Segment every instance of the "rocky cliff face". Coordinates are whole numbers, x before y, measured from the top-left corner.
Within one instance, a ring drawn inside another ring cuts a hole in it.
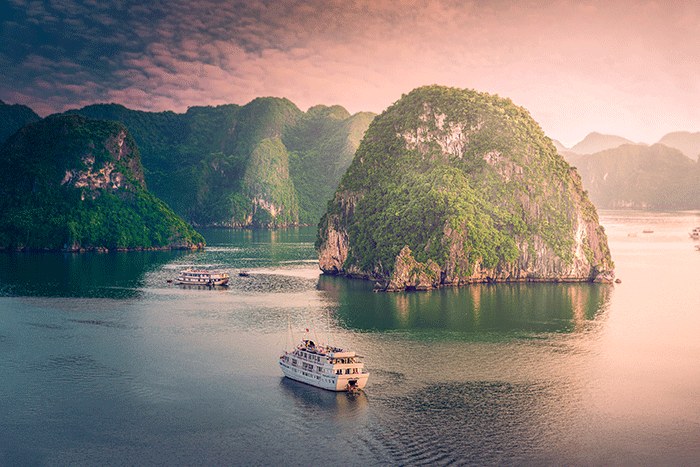
[[[120,129],[115,133],[108,136],[104,142],[104,148],[110,155],[112,159],[96,165],[95,148],[95,142],[89,142],[80,158],[82,168],[66,168],[61,185],[69,185],[77,189],[84,188],[82,198],[84,199],[86,193],[91,193],[94,198],[101,188],[113,193],[122,188],[128,188],[128,179],[126,174],[117,167],[120,162],[132,176],[132,181],[145,190],[145,184],[140,160],[133,147],[125,142],[127,135],[126,129]]]
[[[347,275],[377,281],[387,290],[419,289],[487,281],[610,281],[613,277],[613,266],[603,228],[598,224],[597,213],[581,187],[580,176],[557,153],[553,145],[524,109],[514,106],[509,100],[470,91],[432,86],[417,89],[396,103],[372,122],[320,226],[317,244],[320,268],[326,273]]]

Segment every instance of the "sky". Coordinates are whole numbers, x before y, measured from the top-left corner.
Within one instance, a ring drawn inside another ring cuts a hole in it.
[[[496,94],[526,108],[548,136],[570,147],[594,131],[652,144],[672,131],[700,131],[700,2],[693,0],[674,1],[568,0],[534,1],[488,0],[253,0],[249,1],[189,0],[137,1],[107,0],[0,0],[0,101],[26,105],[42,116],[97,103],[115,102],[136,110],[185,112],[189,106],[245,104],[260,96],[286,97],[304,111],[315,104],[342,105],[351,113],[366,111],[380,113],[411,90],[424,85],[437,84]]]

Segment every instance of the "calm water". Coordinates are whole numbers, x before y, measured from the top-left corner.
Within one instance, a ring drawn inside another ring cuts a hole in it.
[[[205,231],[209,247],[203,252],[154,252],[107,254],[0,254],[0,465],[6,466],[355,465],[696,465],[700,462],[700,255],[687,233],[700,222],[700,213],[602,212],[621,284],[502,284],[397,294],[374,294],[369,283],[319,275],[313,248],[315,229],[275,231]],[[308,326],[314,339],[352,347],[364,355],[371,377],[363,393],[355,395],[330,393],[282,378],[276,360],[287,339],[288,319],[300,339]],[[223,268],[234,274],[229,288],[187,288],[167,283],[188,265]],[[250,271],[250,277],[238,277],[240,268]]]

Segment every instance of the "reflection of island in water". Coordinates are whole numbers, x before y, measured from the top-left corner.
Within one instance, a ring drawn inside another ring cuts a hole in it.
[[[419,292],[374,293],[369,282],[322,274],[319,279],[318,288],[332,295],[339,302],[339,318],[352,328],[381,330],[404,329],[429,329],[467,332],[478,331],[575,332],[581,331],[601,313],[607,309],[614,286],[607,284],[585,283],[511,283],[477,284],[457,288],[451,287]]]
[[[143,286],[146,273],[156,269],[171,260],[189,254],[189,251],[145,250],[144,251],[67,253],[63,252],[8,252],[0,253],[0,295],[35,296],[81,297],[127,299],[138,297],[141,293],[137,288]]]
[[[280,387],[285,395],[289,397],[303,411],[313,416],[317,415],[350,422],[357,420],[367,409],[367,397],[363,391],[351,393],[330,391],[315,387],[284,377],[280,380]]]

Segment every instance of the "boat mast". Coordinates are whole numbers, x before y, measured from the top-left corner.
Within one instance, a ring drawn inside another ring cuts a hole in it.
[[[294,345],[294,341],[293,330],[292,328],[290,315],[288,313],[288,330],[287,337],[290,341],[289,343],[285,343],[285,349],[292,348]]]
[[[329,314],[329,310],[327,310],[327,334],[328,332],[327,339],[327,346],[330,347],[331,345],[330,337],[330,333]]]
[[[315,320],[314,319],[312,311],[311,313],[310,303],[309,305],[309,311],[312,323],[312,326],[314,333],[315,342],[316,344],[320,344],[317,333],[317,328],[315,324]]]

